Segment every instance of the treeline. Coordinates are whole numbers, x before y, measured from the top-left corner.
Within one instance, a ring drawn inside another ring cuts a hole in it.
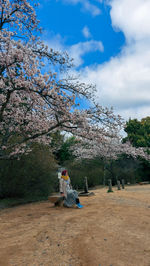
[[[143,181],[150,181],[150,163],[140,158],[133,158],[123,154],[116,159],[118,160],[110,160],[99,157],[88,160],[83,159],[77,160],[73,154],[74,145],[76,144],[76,139],[73,137],[67,138],[58,131],[52,134],[52,142],[48,145],[38,144],[36,143],[32,144],[32,151],[27,155],[23,155],[20,160],[5,160],[1,161],[0,174],[0,198],[24,198],[33,199],[46,198],[51,192],[58,191],[59,187],[58,180],[58,169],[61,167],[67,168],[72,181],[72,184],[75,189],[83,189],[84,185],[84,177],[87,176],[89,188],[90,187],[108,184],[108,179],[112,179],[112,184],[114,185],[118,182],[116,181],[124,179],[126,183],[132,184]],[[140,122],[136,120],[128,120],[126,129],[127,137],[123,140],[124,142],[130,140],[134,146],[139,145],[140,141],[148,148],[150,145],[150,120],[148,117]],[[146,140],[144,142],[144,135]],[[140,127],[141,124],[142,130]],[[145,130],[144,132],[143,126]]]

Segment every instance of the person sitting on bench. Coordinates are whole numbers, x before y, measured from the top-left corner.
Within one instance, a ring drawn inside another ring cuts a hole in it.
[[[67,170],[63,170],[61,174],[60,183],[60,192],[62,197],[63,195],[64,199],[64,206],[67,207],[71,207],[76,204],[77,207],[79,208],[83,208],[83,205],[81,205],[79,199],[77,191],[72,189],[71,184],[71,183]]]

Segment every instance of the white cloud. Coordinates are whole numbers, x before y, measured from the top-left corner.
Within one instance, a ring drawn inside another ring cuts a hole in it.
[[[82,58],[84,54],[91,52],[97,51],[102,52],[103,52],[104,48],[102,42],[98,41],[90,40],[91,41],[81,42],[76,44],[72,46],[68,49],[69,54],[73,59],[74,57],[74,64],[77,66],[79,66],[83,64],[84,62]]]
[[[66,50],[70,57],[74,59],[74,65],[77,67],[83,64],[84,62],[83,57],[85,54],[97,51],[102,52],[105,50],[101,41],[98,41],[92,40],[84,42],[80,42],[71,46],[67,47],[65,44],[65,40],[58,34],[54,36],[53,36],[48,40],[45,41],[45,44],[49,46],[49,48],[54,48],[52,49],[60,51],[62,52]]]
[[[128,40],[132,39],[137,41],[146,38],[150,38],[150,18],[149,14],[150,6],[150,1],[148,0],[111,0],[110,3],[111,7],[112,7],[111,11],[112,25],[117,28],[123,31],[127,39]]]
[[[92,37],[92,36],[88,27],[86,25],[82,30],[82,32],[85,38],[89,38]]]
[[[44,42],[47,46],[48,44],[48,47],[58,51],[64,51],[64,45],[65,41],[61,36],[60,34],[53,35],[55,34],[51,32],[44,32],[43,36]],[[49,39],[47,39],[47,37],[49,34]]]
[[[109,62],[92,67],[90,66],[85,69],[82,69],[82,77],[88,82],[96,83],[98,89],[97,96],[97,100],[102,104],[106,106],[113,106],[117,113],[120,113],[125,119],[137,117],[139,119],[150,114],[150,38],[150,18],[149,14],[150,6],[150,0],[110,0],[111,10],[112,25],[124,32],[127,41],[126,45],[118,56],[111,58]]]
[[[113,58],[107,63],[100,65],[93,69],[91,67],[87,68],[86,67],[85,76],[92,81],[96,81],[98,89],[99,97],[103,100],[105,104],[113,105],[114,104],[120,107],[120,108],[125,106],[127,107],[131,105],[145,104],[150,102],[150,52],[149,47],[144,46],[144,43],[142,47],[141,46],[126,48],[119,57]],[[141,54],[141,48],[144,50]],[[131,50],[134,49],[134,52]]]
[[[89,12],[94,16],[100,15],[101,13],[101,12],[100,8],[93,4],[91,4],[89,0],[62,0],[63,2],[68,4],[72,4],[76,5],[77,4],[81,4],[83,12],[84,11]]]
[[[128,120],[130,118],[132,119],[137,118],[138,120],[142,120],[140,119],[148,116],[149,116],[150,112],[150,106],[148,105],[144,105],[146,106],[141,106],[134,108],[135,107],[131,108],[133,107],[126,109],[121,109],[119,113],[120,115]]]

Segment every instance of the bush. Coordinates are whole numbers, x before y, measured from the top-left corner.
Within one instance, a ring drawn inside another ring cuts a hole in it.
[[[18,198],[27,197],[35,197],[48,196],[51,192],[55,190],[57,181],[56,169],[57,165],[52,154],[47,146],[42,145],[38,144],[33,144],[32,151],[31,153],[25,156],[25,154],[19,161],[15,160],[7,161],[2,161],[1,164],[2,166],[0,170],[0,198],[13,197],[20,197]]]

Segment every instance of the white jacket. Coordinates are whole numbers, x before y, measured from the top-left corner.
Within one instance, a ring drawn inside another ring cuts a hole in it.
[[[61,177],[59,183],[60,187],[60,193],[64,193],[64,195],[67,199],[67,191],[71,189],[70,177],[67,181],[62,178]]]

